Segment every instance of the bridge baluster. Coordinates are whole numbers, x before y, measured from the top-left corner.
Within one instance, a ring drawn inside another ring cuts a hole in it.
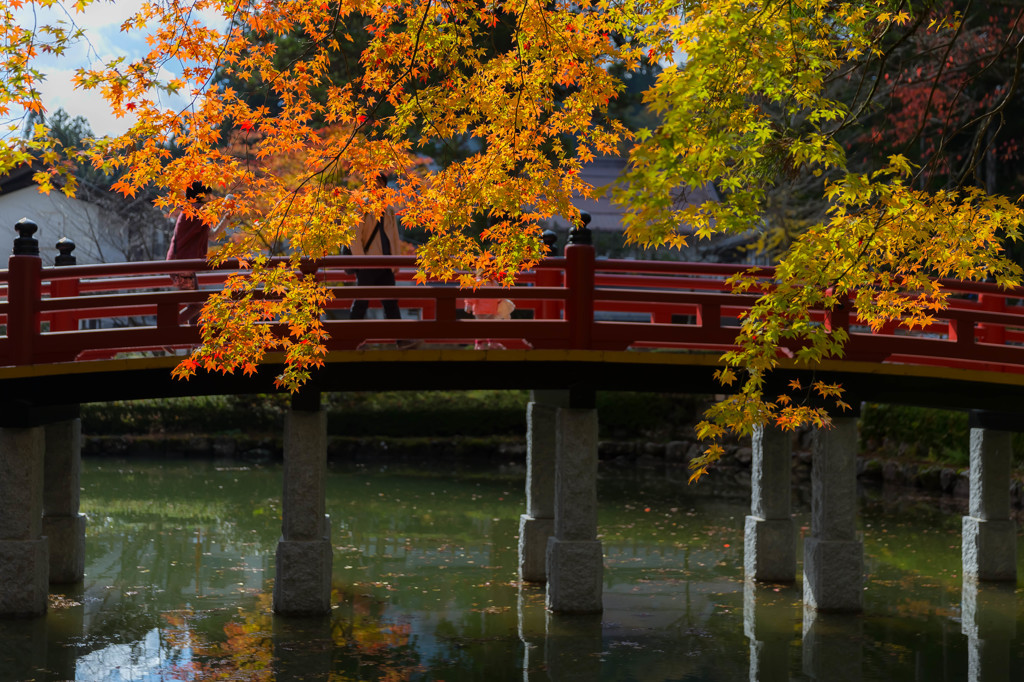
[[[79,282],[77,278],[55,278],[51,280],[50,297],[73,297],[79,294]],[[59,253],[55,258],[54,264],[56,267],[73,266],[77,264],[77,258],[72,254],[76,247],[75,243],[66,237],[62,237],[55,245]],[[53,313],[50,331],[72,331],[78,329],[78,318],[75,312],[68,311]]]
[[[825,311],[824,318],[824,324],[826,329],[830,331],[841,328],[848,330],[850,322],[850,312],[851,304],[847,295],[844,294],[840,296],[836,306],[831,309]],[[829,294],[834,293],[831,288],[825,293]]]
[[[978,325],[978,337],[981,342],[1002,345],[1006,343],[1005,335],[1006,329],[1004,325],[987,323]],[[989,312],[997,312],[1001,313],[1006,312],[1006,296],[999,294],[986,294],[979,296],[979,302],[982,310]]]
[[[537,268],[536,285],[539,287],[557,287],[564,286],[564,280],[562,272],[553,268]],[[542,300],[539,305],[537,319],[557,320],[561,318],[562,304],[559,300]]]
[[[595,250],[591,243],[590,232],[586,226],[590,221],[590,215],[583,212],[583,224],[570,234],[570,241],[565,250],[566,264],[565,284],[569,291],[565,312],[565,317],[569,324],[569,349],[590,349],[592,342],[592,331],[594,318]]]
[[[13,251],[9,261],[8,298],[8,319],[7,332],[10,343],[11,355],[10,363],[14,365],[26,365],[32,363],[33,353],[40,331],[41,271],[41,260],[39,254],[38,242],[33,235],[38,229],[38,224],[24,217],[15,226],[15,230],[19,233],[19,237],[15,238]]]

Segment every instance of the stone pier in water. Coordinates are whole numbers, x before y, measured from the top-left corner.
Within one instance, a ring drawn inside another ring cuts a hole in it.
[[[1010,516],[1010,476],[1013,456],[1011,431],[984,427],[988,425],[998,426],[997,421],[1008,421],[1002,416],[976,412],[971,414],[970,447],[970,473],[969,512],[962,520],[962,549],[963,575],[974,580],[1015,582],[1017,577],[1016,556],[1017,526]]]
[[[862,611],[864,574],[863,543],[857,531],[856,461],[859,443],[856,417],[835,417],[831,428],[818,429],[815,434],[812,467],[812,499],[811,534],[804,541],[803,590],[805,606],[815,610],[845,612]]]
[[[751,486],[751,513],[745,518],[744,549],[744,562],[745,574],[748,579],[771,582],[793,582],[796,576],[796,541],[795,528],[791,515],[791,433],[768,426],[755,428],[752,439]]]
[[[557,420],[558,410],[569,405],[569,391],[532,391],[530,401],[527,406],[526,450],[526,500],[527,512],[520,517],[519,532],[519,575],[522,580],[532,582],[543,582],[547,581],[546,556],[548,538],[554,534],[555,500],[555,475]]]
[[[332,545],[330,539],[330,518],[325,514],[327,437],[326,430],[326,413],[321,406],[319,392],[301,391],[292,402],[292,406],[285,419],[284,446],[282,534],[277,547],[273,606],[275,613],[286,615],[321,615],[329,613],[331,608]]]

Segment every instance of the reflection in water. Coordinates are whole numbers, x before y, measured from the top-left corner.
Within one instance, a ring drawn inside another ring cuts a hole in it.
[[[823,682],[860,682],[863,678],[862,672],[863,658],[863,619],[860,614],[840,613],[820,613],[804,608],[802,654],[804,675],[813,680]]]
[[[518,633],[523,647],[522,676],[523,682],[531,682],[548,679],[545,667],[545,649],[547,626],[547,614],[545,606],[545,592],[543,586],[529,583],[519,583],[517,599]]]
[[[546,626],[545,651],[546,668],[549,679],[570,682],[587,682],[600,679],[602,666],[600,654],[602,650],[602,616],[598,614],[565,615],[548,613]]]
[[[46,619],[0,622],[0,680],[412,680],[517,680],[699,681],[752,680],[965,680],[1024,680],[1020,591],[962,588],[959,573],[959,517],[938,515],[927,508],[880,509],[869,504],[863,516],[868,579],[864,615],[836,619],[800,610],[800,586],[750,585],[742,580],[742,525],[749,503],[746,491],[694,486],[660,477],[611,476],[602,482],[599,526],[606,557],[604,613],[594,618],[551,617],[543,608],[544,587],[517,583],[516,522],[524,505],[521,480],[497,477],[335,472],[329,477],[327,506],[335,525],[333,613],[325,619],[282,619],[270,613],[274,550],[280,533],[280,469],[219,468],[202,464],[98,464],[85,462],[83,508],[89,515],[86,582],[54,596]],[[806,526],[805,510],[796,521]]]
[[[798,605],[803,595],[794,585],[759,584],[751,580],[746,580],[744,586],[744,632],[749,641],[750,661],[749,682],[787,682],[790,678],[790,644],[793,639],[794,626],[798,623],[799,615]]]
[[[966,578],[963,583],[962,602],[962,631],[968,638],[968,679],[972,682],[1005,682],[1011,679],[1011,641],[1016,637],[1017,602],[1013,586],[996,583],[980,583]]]

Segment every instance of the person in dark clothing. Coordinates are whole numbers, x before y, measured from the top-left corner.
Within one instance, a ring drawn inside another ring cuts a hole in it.
[[[395,212],[393,206],[388,206],[381,216],[366,214],[358,227],[350,248],[353,255],[391,255],[399,253],[399,236]],[[395,269],[389,268],[356,269],[356,285],[361,286],[395,286]],[[401,313],[396,299],[381,300],[386,319],[401,319]],[[354,300],[350,310],[350,319],[364,319],[369,305],[368,300]],[[380,188],[387,185],[387,176],[379,175],[376,180]]]

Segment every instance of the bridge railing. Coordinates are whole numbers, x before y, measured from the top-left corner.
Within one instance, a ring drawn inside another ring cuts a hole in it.
[[[353,349],[364,343],[412,339],[445,344],[466,344],[485,337],[511,348],[601,350],[650,349],[716,353],[732,348],[741,316],[755,303],[756,295],[730,293],[726,278],[746,268],[736,265],[626,260],[597,260],[590,245],[570,245],[562,258],[547,258],[533,270],[520,275],[515,287],[482,287],[472,292],[439,281],[415,285],[413,257],[330,257],[301,267],[329,286],[334,296],[324,316],[331,350]],[[16,254],[0,279],[0,366],[70,361],[171,348],[188,348],[200,342],[198,329],[178,321],[183,306],[202,303],[229,275],[240,272],[235,263],[211,270],[204,261],[161,261],[44,268],[38,256]],[[953,295],[948,309],[937,314],[933,324],[915,331],[893,323],[873,333],[848,305],[814,314],[822,325],[847,328],[851,336],[845,358],[853,361],[928,364],[1024,373],[1024,290],[1002,290],[992,284],[943,282]],[[405,320],[346,320],[341,312],[356,299],[376,300],[397,298]],[[476,320],[461,312],[468,298],[509,298],[518,310],[513,320]],[[397,267],[396,287],[356,287],[351,270],[365,267]],[[199,291],[174,289],[170,273],[197,271]],[[772,269],[756,270],[770,287]],[[782,356],[796,349],[781,348]]]

